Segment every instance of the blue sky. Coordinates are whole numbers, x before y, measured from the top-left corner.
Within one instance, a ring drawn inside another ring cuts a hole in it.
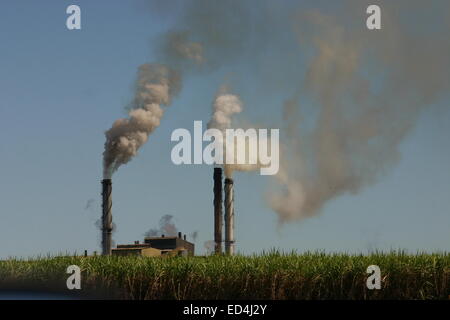
[[[99,250],[99,233],[94,223],[100,216],[100,200],[104,133],[115,119],[126,115],[123,107],[130,101],[137,68],[140,64],[155,61],[153,45],[160,34],[170,29],[174,23],[172,14],[161,16],[151,12],[143,1],[3,1],[0,5],[0,162],[0,258],[11,256],[31,256],[50,253]],[[300,222],[277,226],[277,217],[265,203],[264,196],[270,183],[269,178],[253,173],[236,173],[235,178],[236,237],[237,250],[246,254],[274,248],[303,251],[310,250],[365,252],[370,248],[437,251],[450,249],[450,171],[448,167],[450,160],[450,114],[446,109],[450,100],[448,96],[421,115],[416,126],[401,144],[401,161],[376,183],[357,195],[346,195],[329,202],[320,215]],[[211,103],[219,87],[229,78],[236,79],[236,87],[252,78],[235,76],[232,71],[222,68],[207,74],[189,75],[185,77],[182,91],[167,111],[161,124],[135,159],[117,172],[113,179],[113,218],[118,228],[113,239],[119,244],[142,239],[145,231],[156,226],[162,214],[172,214],[178,228],[184,233],[199,232],[196,251],[201,254],[204,242],[213,238],[212,193],[212,168],[208,166],[174,166],[170,160],[170,135],[175,128],[193,129],[193,120],[208,121],[211,111]],[[244,103],[246,119],[270,123],[281,117],[282,96],[265,92],[261,88],[249,86],[248,90],[236,89]],[[65,28],[66,6],[77,3],[82,8],[82,30],[70,31]],[[304,71],[303,57],[299,57],[298,71]],[[85,211],[88,199],[95,199],[93,207]]]

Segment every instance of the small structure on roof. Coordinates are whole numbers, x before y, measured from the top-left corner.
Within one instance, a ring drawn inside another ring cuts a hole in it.
[[[112,255],[121,256],[126,256],[133,255],[150,257],[163,256],[167,255],[170,256],[193,256],[195,248],[194,244],[186,240],[186,235],[182,236],[180,231],[177,236],[167,237],[164,234],[160,237],[146,237],[143,244],[136,240],[134,244],[117,245],[118,248],[112,249]]]

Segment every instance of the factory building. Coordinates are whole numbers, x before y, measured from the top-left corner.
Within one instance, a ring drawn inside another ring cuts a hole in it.
[[[134,255],[151,257],[168,255],[169,256],[193,256],[195,248],[194,244],[186,240],[186,235],[182,236],[181,232],[179,232],[177,237],[166,237],[164,234],[160,237],[146,237],[143,244],[136,240],[134,244],[129,244],[117,245],[118,248],[112,249],[112,255],[123,256]]]
[[[113,229],[112,216],[112,183],[111,179],[103,179],[102,185],[102,255],[131,255],[152,256],[175,255],[194,255],[194,244],[186,240],[186,234],[183,238],[180,231],[177,236],[146,237],[141,245],[137,240],[134,244],[118,245],[117,248],[112,249],[112,233]],[[230,177],[222,177],[223,168],[215,167],[213,177],[214,233],[215,253],[219,255],[223,254],[223,252],[227,255],[234,255],[235,251],[234,224],[235,219],[234,200],[234,180]],[[222,230],[224,226],[224,238]],[[221,245],[224,244],[224,251]]]

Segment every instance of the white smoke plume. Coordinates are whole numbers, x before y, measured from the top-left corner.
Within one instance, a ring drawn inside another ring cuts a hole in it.
[[[234,114],[242,112],[243,107],[241,101],[238,96],[228,93],[228,89],[226,87],[222,87],[216,97],[213,103],[213,110],[211,118],[208,124],[208,128],[215,128],[220,130],[224,132],[226,128],[231,128],[232,122],[232,118]]]
[[[172,98],[179,90],[181,81],[178,73],[163,65],[155,64],[144,64],[139,67],[137,79],[135,96],[131,104],[131,109],[129,112],[129,117],[116,120],[108,131],[105,132],[106,140],[105,145],[105,149],[103,154],[104,178],[111,178],[112,174],[122,165],[128,163],[137,153],[140,147],[147,141],[150,134],[159,126],[164,113],[164,106],[169,105]]]
[[[231,94],[226,86],[220,87],[220,89],[212,105],[213,110],[211,118],[208,124],[208,128],[214,128],[221,131],[223,139],[219,140],[219,142],[222,146],[224,156],[224,160],[229,159],[235,164],[227,163],[223,165],[225,174],[225,176],[231,178],[234,171],[251,171],[259,169],[261,166],[257,155],[257,153],[253,159],[249,152],[249,147],[250,143],[257,145],[258,141],[258,137],[246,137],[245,144],[241,145],[234,143],[234,149],[227,148],[225,141],[226,129],[231,129],[235,127],[234,115],[241,113],[243,109],[243,103],[237,95]],[[238,158],[238,154],[245,155],[245,163],[237,163]],[[245,138],[243,132],[238,132],[237,136]]]

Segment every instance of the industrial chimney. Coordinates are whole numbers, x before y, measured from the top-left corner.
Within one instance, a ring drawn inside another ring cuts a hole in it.
[[[234,255],[234,192],[233,187],[234,189],[234,183],[232,178],[226,178],[225,181],[225,253],[228,255]]]
[[[111,213],[112,205],[112,200],[111,196],[112,190],[112,183],[111,179],[103,179],[102,182],[102,255],[111,255],[112,239],[112,228],[113,230],[112,221],[112,211]]]
[[[214,182],[214,230],[215,252],[217,254],[222,254],[222,221],[223,217],[222,210],[222,168],[214,168],[214,174],[213,178]]]

